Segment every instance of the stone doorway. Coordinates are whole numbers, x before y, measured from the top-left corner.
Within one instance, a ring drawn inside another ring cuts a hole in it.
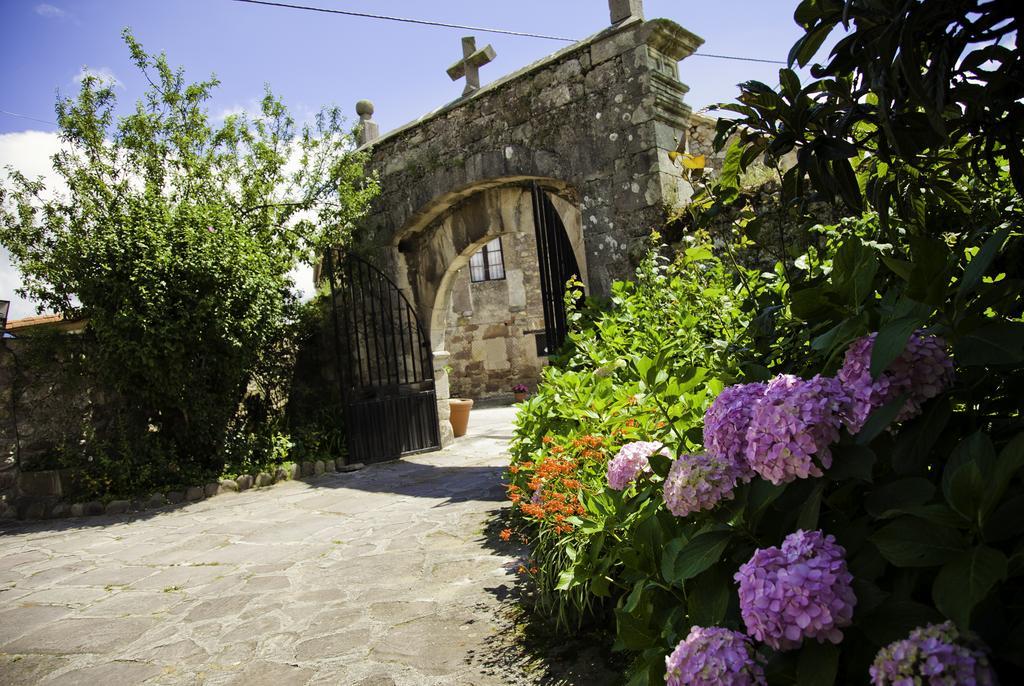
[[[418,294],[421,308],[429,307],[428,326],[432,349],[441,355],[453,396],[481,399],[512,397],[512,386],[521,383],[534,389],[546,360],[545,321],[531,191],[532,180],[524,180],[493,188],[484,188],[457,203],[423,230],[403,240],[400,249],[401,261],[408,286]],[[578,278],[587,283],[581,216],[571,188],[544,180],[539,184],[561,221],[579,269]]]

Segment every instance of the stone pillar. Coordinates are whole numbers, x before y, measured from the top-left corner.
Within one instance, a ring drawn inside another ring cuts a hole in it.
[[[447,369],[450,356],[448,351],[439,350],[433,352],[433,358],[435,389],[437,401],[439,426],[439,432],[442,448],[450,445],[454,440],[453,430],[450,421],[450,390],[448,373]]]
[[[360,118],[360,123],[357,134],[357,142],[360,147],[379,138],[379,125],[371,120],[374,112],[374,106],[372,102],[368,100],[359,100],[356,105],[356,111]]]
[[[642,0],[609,0],[610,15],[611,23],[616,24],[632,17],[636,17],[643,18],[643,13]]]

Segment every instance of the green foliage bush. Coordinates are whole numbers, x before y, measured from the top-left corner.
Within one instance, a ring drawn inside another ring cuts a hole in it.
[[[671,460],[652,454],[649,473],[623,493],[605,489],[599,466],[582,471],[577,494],[584,509],[556,536],[543,513],[522,510],[533,494],[523,475],[537,475],[578,415],[605,428],[611,421],[609,402],[593,411],[586,403],[602,382],[579,378],[572,393],[555,394],[569,371],[549,370],[537,395],[520,421],[510,474],[520,506],[522,534],[530,539],[543,609],[567,607],[613,611],[617,647],[632,653],[631,683],[661,683],[667,656],[694,626],[719,626],[746,632],[733,577],[757,550],[777,546],[795,530],[822,530],[842,544],[858,602],[839,645],[806,640],[794,651],[757,646],[770,683],[865,683],[877,651],[922,626],[948,620],[985,650],[1002,683],[1017,683],[1024,675],[1024,427],[1021,416],[1024,367],[1021,176],[1021,54],[1002,45],[1018,23],[1007,3],[929,1],[897,4],[805,0],[795,15],[808,34],[795,45],[790,59],[806,65],[829,32],[846,21],[850,29],[811,83],[802,86],[793,70],[781,70],[778,90],[757,82],[742,84],[739,102],[725,107],[740,116],[720,124],[719,145],[728,150],[721,176],[708,180],[690,208],[693,228],[705,227],[743,201],[738,179],[756,160],[776,169],[782,180],[777,198],[790,226],[812,231],[811,202],[830,202],[851,218],[814,230],[822,239],[776,268],[780,280],[745,292],[731,339],[744,342],[735,358],[706,365],[712,378],[678,391],[690,378],[652,340],[638,337],[634,348],[592,336],[595,362],[622,352],[655,413],[635,432],[603,431],[604,459],[629,440],[662,440],[676,457],[700,449],[702,411],[725,383],[765,380],[778,373],[833,375],[853,341],[878,331],[869,361],[873,377],[889,369],[918,329],[943,337],[955,366],[955,381],[915,417],[896,422],[903,398],[877,408],[856,435],[843,429],[824,475],[776,485],[757,477],[711,509],[678,518],[666,510],[660,491]],[[736,223],[736,233],[757,242],[764,227],[757,216]],[[609,310],[607,319],[629,318],[630,307]],[[560,364],[572,371],[575,357]]]
[[[534,559],[540,561],[535,576],[540,604],[564,626],[577,626],[595,614],[608,613],[623,555],[635,555],[627,532],[650,512],[623,512],[621,497],[603,489],[605,464],[611,447],[632,440],[658,440],[691,448],[699,446],[702,413],[714,395],[740,375],[740,365],[751,353],[746,333],[752,314],[741,309],[748,289],[763,289],[762,279],[756,271],[743,269],[743,278],[712,254],[708,243],[695,240],[671,261],[653,249],[636,271],[636,281],[614,283],[610,303],[590,299],[579,311],[570,306],[581,295],[577,287],[566,294],[574,327],[559,362],[545,368],[537,393],[520,406],[511,451],[513,458],[509,487],[512,499],[530,500],[539,479],[545,481],[545,494],[564,493],[571,503],[582,503],[589,518],[607,515],[607,522],[590,519],[585,525],[575,512],[561,512],[559,501],[537,500],[541,509],[528,514],[524,532],[531,532]],[[560,473],[555,480],[544,477],[551,470]],[[629,523],[616,524],[618,515],[627,517]]]
[[[151,56],[126,30],[124,37],[135,63],[151,85],[132,113],[115,121],[116,98],[111,85],[86,77],[76,98],[60,100],[56,109],[63,148],[52,161],[67,190],[49,189],[13,169],[0,189],[0,241],[11,253],[24,278],[23,293],[68,318],[88,318],[87,336],[96,342],[91,359],[118,418],[91,439],[95,455],[108,455],[112,468],[93,475],[100,480],[119,463],[153,467],[132,477],[136,489],[152,487],[163,473],[187,482],[221,473],[225,450],[241,449],[243,463],[257,453],[280,452],[279,428],[248,418],[236,420],[240,402],[260,373],[291,353],[302,309],[294,294],[291,272],[299,263],[311,263],[327,244],[343,243],[376,190],[376,181],[364,177],[363,163],[337,109],[324,109],[311,124],[298,126],[278,99],[268,91],[256,116],[233,115],[218,124],[203,108],[218,81],[187,82],[182,71],[172,69],[163,55]],[[264,397],[263,420],[279,412],[279,404]],[[93,470],[108,459],[81,465]]]

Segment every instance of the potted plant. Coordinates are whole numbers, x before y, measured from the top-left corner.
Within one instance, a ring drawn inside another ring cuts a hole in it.
[[[528,387],[524,384],[520,383],[513,386],[512,390],[514,394],[515,402],[521,402],[526,399],[529,391]]]

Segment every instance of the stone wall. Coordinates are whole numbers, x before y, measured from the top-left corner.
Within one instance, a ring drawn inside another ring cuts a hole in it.
[[[103,410],[104,397],[90,380],[88,367],[85,363],[87,342],[82,335],[53,333],[0,341],[0,517],[15,516],[17,504],[25,498],[41,497],[56,500],[69,488],[66,479],[61,479],[55,470],[63,465],[62,454],[80,449],[86,427],[110,418]],[[35,478],[36,473],[46,473],[45,477]]]
[[[597,295],[607,293],[612,280],[628,276],[643,249],[645,235],[663,219],[665,206],[685,201],[691,191],[668,156],[684,139],[690,111],[682,100],[687,88],[678,79],[677,62],[698,48],[702,40],[668,20],[645,21],[633,18],[577,43],[367,144],[371,153],[371,168],[379,174],[382,193],[358,232],[359,247],[392,275],[424,312],[430,312],[435,294],[423,292],[423,285],[437,283],[451,264],[432,255],[422,234],[448,209],[483,189],[535,180],[576,206],[583,217],[590,290]]]
[[[544,331],[544,318],[541,300],[535,236],[527,231],[501,235],[505,269],[505,279],[472,283],[468,268],[462,268],[456,273],[452,287],[446,334],[446,346],[450,354],[450,388],[453,396],[476,399],[511,396],[511,386],[521,383],[535,389],[546,358],[537,356],[535,335]]]

